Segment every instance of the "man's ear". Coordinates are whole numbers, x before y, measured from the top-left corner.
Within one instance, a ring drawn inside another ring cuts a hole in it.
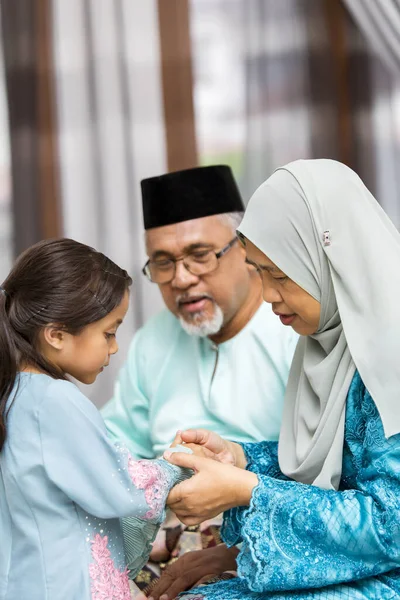
[[[246,259],[246,248],[241,244],[239,244],[239,249],[243,257],[244,262]],[[252,265],[248,263],[246,263],[246,266],[249,272],[252,273],[256,272],[257,271],[255,267]]]
[[[246,250],[244,246],[239,242],[238,247],[240,252],[243,257],[243,260],[247,259],[246,258]]]
[[[43,328],[42,332],[42,340],[56,350],[61,350],[64,346],[67,331],[64,330],[60,324],[49,324]]]

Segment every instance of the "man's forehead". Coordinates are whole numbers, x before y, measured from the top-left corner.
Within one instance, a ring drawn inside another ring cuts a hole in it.
[[[173,246],[183,248],[197,243],[214,244],[215,240],[215,236],[219,234],[223,236],[225,232],[229,230],[228,226],[222,222],[219,215],[213,215],[169,225],[151,229],[146,231],[146,246],[147,250],[152,252],[168,248]]]

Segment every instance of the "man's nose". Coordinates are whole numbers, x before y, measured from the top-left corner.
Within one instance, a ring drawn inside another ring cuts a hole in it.
[[[172,286],[179,289],[185,289],[197,283],[200,278],[196,275],[192,274],[185,266],[182,260],[176,262],[176,267],[174,277],[171,282]]]

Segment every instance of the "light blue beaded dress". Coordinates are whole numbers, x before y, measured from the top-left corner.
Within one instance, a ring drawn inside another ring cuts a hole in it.
[[[0,454],[0,600],[130,600],[127,566],[120,519],[125,516],[124,525],[128,532],[130,569],[138,571],[146,561],[159,524],[163,521],[165,501],[170,488],[181,478],[182,471],[163,460],[135,461],[125,449],[111,442],[99,412],[73,383],[53,379],[45,375],[20,373],[14,400],[9,402],[6,442]]]
[[[258,474],[259,482],[253,493],[250,506],[233,509],[225,514],[223,536],[228,546],[242,542],[238,563],[239,578],[199,588],[181,596],[185,600],[386,600],[400,598],[400,434],[385,438],[380,417],[372,398],[356,371],[347,398],[342,477],[339,491],[328,491],[289,480],[280,472],[277,457],[277,443],[243,444],[248,460],[248,469]]]

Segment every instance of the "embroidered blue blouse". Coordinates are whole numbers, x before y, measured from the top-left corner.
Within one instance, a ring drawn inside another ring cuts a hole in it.
[[[400,433],[386,440],[378,411],[357,372],[350,387],[347,400],[342,477],[339,491],[329,491],[289,480],[279,471],[276,441],[243,445],[248,459],[248,469],[258,474],[259,482],[253,493],[250,506],[232,509],[225,514],[223,533],[224,541],[229,545],[243,542],[238,559],[239,578],[199,588],[182,597],[186,600],[264,600],[340,600],[386,600],[400,598]]]

